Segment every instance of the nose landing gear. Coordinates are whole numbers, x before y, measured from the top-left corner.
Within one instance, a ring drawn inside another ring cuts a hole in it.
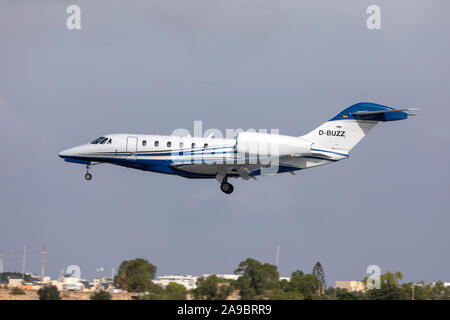
[[[222,180],[220,188],[222,192],[224,192],[226,194],[230,194],[232,193],[234,189],[233,185],[227,182],[227,176],[224,176]]]
[[[91,166],[87,165],[86,167],[86,171],[85,178],[88,182],[89,181],[92,179],[92,174],[89,173],[89,167]]]
[[[228,177],[225,170],[223,169],[221,170],[219,169],[216,176],[216,180],[221,184],[220,187],[221,191],[225,193],[226,194],[230,194],[233,192],[234,188],[231,184],[227,182],[227,179]]]
[[[232,193],[234,189],[233,185],[227,182],[223,182],[220,187],[222,192],[227,193],[225,194],[230,194]]]

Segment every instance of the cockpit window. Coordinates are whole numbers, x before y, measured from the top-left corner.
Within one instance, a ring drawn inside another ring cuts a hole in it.
[[[102,139],[102,137],[98,138],[92,141],[91,144],[97,144],[100,139]]]
[[[107,143],[107,144],[111,144],[112,143],[112,139],[109,139]]]
[[[106,138],[104,137],[100,137],[91,142],[91,144],[98,144],[104,139]]]
[[[108,138],[104,137],[100,137],[91,142],[91,144],[106,144],[104,143],[108,142],[108,144],[110,144],[112,140]]]

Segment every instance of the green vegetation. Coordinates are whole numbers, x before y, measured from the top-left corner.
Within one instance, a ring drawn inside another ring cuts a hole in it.
[[[25,282],[31,281],[31,279],[30,275],[24,274],[17,272],[2,272],[4,273],[0,273],[0,281],[4,282],[8,282],[8,278],[11,277],[16,277],[24,279]]]
[[[312,275],[313,275],[318,279],[320,283],[319,284],[318,292],[319,296],[323,291],[327,290],[326,289],[325,275],[323,267],[320,262],[316,262],[316,263],[313,268]]]
[[[299,293],[303,296],[305,300],[309,300],[318,299],[318,291],[320,287],[320,281],[317,277],[312,274],[305,274],[302,270],[297,270],[292,273],[287,289],[288,292],[295,292]]]
[[[167,295],[166,290],[162,287],[158,285],[155,285],[151,290],[151,291],[145,294],[140,297],[140,300],[166,300]]]
[[[274,289],[271,293],[269,297],[270,300],[304,300],[304,296],[301,293],[293,291],[287,291],[280,289]]]
[[[360,300],[367,299],[364,294],[365,293],[359,292],[348,292],[346,289],[338,288],[331,287],[326,290],[325,295],[322,296],[321,299],[345,300]]]
[[[227,298],[231,293],[233,288],[231,284],[232,282],[220,278],[215,275],[211,275],[206,278],[200,277],[197,281],[197,288],[192,291],[195,299],[200,300],[223,300]]]
[[[15,295],[24,295],[26,294],[24,290],[18,287],[14,287],[10,292],[10,294]]]
[[[106,291],[102,290],[92,294],[90,297],[91,300],[111,300],[112,296],[111,293],[110,293]]]
[[[182,300],[186,299],[186,295],[187,291],[184,285],[172,282],[171,282],[167,285],[166,289],[167,297],[168,300]]]
[[[400,287],[399,282],[403,277],[401,272],[390,273],[392,272],[388,271],[383,275],[381,275],[380,289],[372,289],[367,291],[367,297],[372,300],[399,300],[402,296]]]
[[[140,297],[141,300],[185,300],[186,298],[187,291],[184,285],[179,284],[172,282],[170,282],[165,289],[159,286],[155,285],[150,292]]]
[[[261,262],[251,258],[241,261],[235,272],[239,277],[236,281],[223,279],[214,275],[197,278],[197,288],[188,292],[183,285],[175,283],[169,283],[166,288],[153,284],[152,280],[156,273],[156,267],[144,259],[137,259],[123,262],[119,269],[119,274],[115,278],[115,284],[130,292],[134,291],[145,292],[141,299],[154,300],[184,300],[190,293],[196,300],[221,300],[226,299],[234,292],[240,295],[242,300],[257,299],[288,300],[424,300],[450,300],[450,287],[445,287],[443,282],[439,281],[433,284],[418,283],[399,283],[403,278],[402,273],[386,271],[386,273],[381,275],[380,288],[367,290],[366,292],[350,292],[345,289],[332,287],[326,288],[324,268],[319,261],[315,264],[310,274],[298,269],[292,273],[289,281],[285,279],[279,280],[279,274],[275,265]]]
[[[423,282],[416,284],[410,282],[401,284],[399,282],[404,276],[399,272],[392,273],[388,271],[383,275],[381,275],[381,280],[380,289],[372,289],[367,291],[367,299],[382,300],[450,300],[450,287],[445,287],[443,281],[438,281],[433,284],[426,284]]]
[[[126,260],[122,262],[118,271],[118,275],[114,279],[115,284],[122,289],[126,290],[130,292],[142,292],[151,291],[155,286],[152,281],[155,277],[157,268],[146,260],[141,258],[136,259],[128,261]]]
[[[246,260],[241,262],[235,272],[235,274],[239,274],[241,275],[237,281],[236,279],[235,285],[236,289],[240,290],[240,294],[243,300],[268,298],[271,291],[280,287],[279,276],[276,266],[267,263],[263,264],[256,260],[249,258]]]
[[[44,287],[38,290],[39,299],[42,300],[61,300],[61,298],[59,292],[59,291],[56,286],[50,285],[46,286],[44,286]]]

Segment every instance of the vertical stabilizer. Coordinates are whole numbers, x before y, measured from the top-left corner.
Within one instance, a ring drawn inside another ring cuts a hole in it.
[[[331,119],[309,133],[300,137],[313,143],[312,147],[338,151],[339,152],[348,153],[357,143],[361,141],[376,124],[380,122],[400,120],[406,119],[409,115],[405,112],[410,109],[397,109],[372,103],[358,103],[347,108]]]

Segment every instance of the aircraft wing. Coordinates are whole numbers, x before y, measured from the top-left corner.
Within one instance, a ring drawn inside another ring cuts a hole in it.
[[[212,163],[205,162],[201,163],[178,163],[180,164],[174,163],[169,166],[175,170],[184,171],[186,177],[202,177],[218,176],[222,178],[227,175],[231,175],[238,176],[245,180],[251,178],[256,179],[251,173],[260,169],[265,166],[258,164],[249,164],[241,163],[243,164],[225,163]]]

